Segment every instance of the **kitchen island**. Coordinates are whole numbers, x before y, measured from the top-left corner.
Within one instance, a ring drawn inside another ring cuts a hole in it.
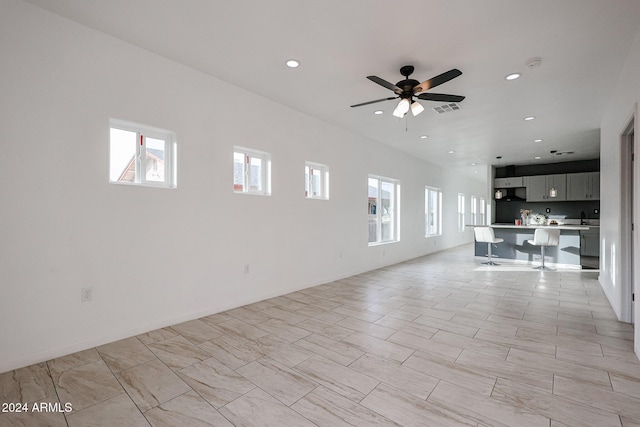
[[[497,224],[489,225],[493,228],[496,237],[504,239],[504,241],[493,246],[492,252],[495,257],[504,259],[518,260],[536,264],[540,262],[540,247],[529,244],[526,240],[533,240],[534,231],[539,228],[560,229],[559,245],[555,247],[547,247],[545,254],[546,262],[581,267],[581,256],[580,252],[581,242],[580,232],[590,230],[593,226],[573,224],[551,225],[534,225],[520,226],[512,224]],[[475,256],[486,257],[487,253],[487,244],[475,242]]]

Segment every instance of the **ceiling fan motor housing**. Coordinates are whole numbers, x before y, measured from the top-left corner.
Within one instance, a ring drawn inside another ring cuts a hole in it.
[[[413,88],[421,83],[416,80],[408,78],[414,71],[414,66],[410,65],[406,65],[400,68],[400,72],[406,79],[398,82],[396,85],[398,88],[402,89],[403,93],[399,95],[402,98],[406,98],[411,100],[413,93]]]
[[[410,98],[413,94],[413,88],[421,83],[416,80],[412,79],[407,79],[396,83],[396,86],[400,88],[403,92],[400,96],[403,98]]]

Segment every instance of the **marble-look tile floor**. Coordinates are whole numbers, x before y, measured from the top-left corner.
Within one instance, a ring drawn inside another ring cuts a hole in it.
[[[397,426],[617,426],[640,426],[640,364],[633,351],[633,326],[618,322],[597,281],[598,271],[571,270],[540,273],[521,266],[488,268],[470,255],[472,248],[468,245],[133,337],[0,375],[0,402],[28,402],[71,403],[72,413],[0,413],[0,426]]]

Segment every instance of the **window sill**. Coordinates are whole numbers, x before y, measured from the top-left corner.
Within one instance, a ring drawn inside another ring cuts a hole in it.
[[[271,196],[271,193],[267,193],[251,192],[235,191],[234,189],[234,193],[237,194],[243,195],[262,196]]]
[[[370,247],[375,246],[379,246],[388,244],[397,243],[400,241],[398,240],[388,240],[390,241],[378,242],[372,242],[368,243],[369,248]]]
[[[109,181],[109,184],[120,186],[143,187],[149,188],[168,189],[175,189],[178,187],[175,185],[165,185],[146,183],[121,182],[113,181]]]

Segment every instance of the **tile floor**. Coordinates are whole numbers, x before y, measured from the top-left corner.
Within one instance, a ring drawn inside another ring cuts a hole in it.
[[[539,273],[519,264],[487,268],[471,256],[472,247],[465,246],[155,331],[0,375],[0,402],[72,403],[72,413],[0,414],[0,426],[397,426],[640,426],[640,364],[633,352],[633,326],[617,321],[597,281],[598,272],[573,270]]]

